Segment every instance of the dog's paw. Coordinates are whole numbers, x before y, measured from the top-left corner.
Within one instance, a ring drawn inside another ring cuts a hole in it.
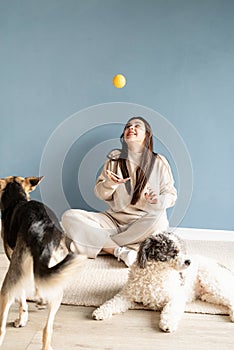
[[[103,320],[108,319],[112,317],[112,313],[110,309],[109,311],[108,308],[97,308],[92,314],[92,318],[95,320]]]
[[[44,299],[37,294],[39,294],[37,289],[36,288],[37,297],[35,299],[35,305],[38,310],[43,310],[47,308],[48,306],[48,301],[45,299]]]
[[[159,324],[160,329],[165,332],[170,333],[175,332],[177,329],[177,324],[170,323],[168,322],[164,322],[162,319]]]
[[[48,303],[46,302],[36,302],[36,308],[39,310],[44,310],[48,307]]]
[[[24,315],[20,318],[16,319],[13,324],[15,328],[25,327],[27,323],[28,319],[28,313],[24,313]]]
[[[23,323],[20,319],[16,319],[13,323],[14,327],[17,328],[23,327],[27,324],[25,323]]]

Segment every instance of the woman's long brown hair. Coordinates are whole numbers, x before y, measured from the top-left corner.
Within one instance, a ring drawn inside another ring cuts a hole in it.
[[[136,183],[133,192],[131,203],[132,205],[136,204],[139,199],[143,189],[144,189],[151,173],[157,154],[153,152],[153,135],[152,130],[148,122],[142,117],[133,117],[129,119],[120,138],[121,144],[122,142],[122,147],[120,155],[118,159],[116,159],[119,165],[124,178],[129,177],[129,173],[127,168],[126,159],[128,159],[128,148],[127,144],[124,139],[124,132],[128,124],[131,120],[138,119],[144,122],[146,131],[145,142],[142,154],[141,162],[139,166],[137,167],[136,172]],[[125,186],[129,194],[131,191],[131,185],[130,181],[126,181]]]

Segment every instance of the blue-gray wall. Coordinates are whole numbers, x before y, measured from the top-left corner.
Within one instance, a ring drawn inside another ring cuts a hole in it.
[[[103,103],[116,102],[126,102],[145,106],[160,113],[174,126],[187,146],[193,166],[193,191],[190,205],[180,225],[186,227],[225,229],[233,230],[234,162],[233,156],[234,144],[233,130],[234,106],[233,100],[234,84],[234,0],[37,0],[0,1],[0,113],[1,123],[0,152],[0,177],[17,174],[24,176],[39,174],[43,151],[54,130],[71,115],[85,108]],[[80,137],[71,149],[63,164],[67,166],[62,187],[71,206],[91,209],[73,188],[82,154],[108,138],[115,138],[121,129],[108,124],[103,128],[95,128]],[[112,84],[112,76],[120,71],[128,77],[125,89],[115,89]],[[40,198],[39,189],[33,194],[33,198]],[[157,152],[157,141],[154,148]]]

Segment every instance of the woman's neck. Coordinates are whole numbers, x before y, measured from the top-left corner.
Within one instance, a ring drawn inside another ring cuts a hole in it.
[[[142,153],[143,151],[144,145],[139,144],[135,143],[129,143],[128,146],[128,150],[133,153]]]
[[[130,161],[131,165],[131,167],[137,168],[136,167],[140,166],[141,162],[142,154],[142,152],[138,150],[139,151],[134,150],[134,151],[130,149],[128,149],[128,160]]]

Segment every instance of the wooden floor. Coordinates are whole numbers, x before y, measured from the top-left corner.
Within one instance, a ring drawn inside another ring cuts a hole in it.
[[[159,312],[140,310],[131,310],[121,315],[115,316],[111,319],[107,321],[96,321],[92,320],[91,315],[94,308],[90,307],[67,306],[62,305],[57,314],[54,326],[54,331],[52,344],[54,350],[100,349],[101,350],[117,349],[126,350],[131,349],[186,350],[196,349],[219,350],[230,350],[234,348],[234,324],[230,322],[228,316],[214,315],[208,315],[185,313],[179,329],[176,333],[170,334],[161,332],[158,327],[159,317]],[[17,306],[15,303],[11,308],[8,319],[7,333],[1,349],[6,350],[40,350],[41,346],[42,328],[46,320],[47,310],[37,310],[34,303],[29,303],[29,321],[26,327],[18,329],[13,327],[11,322],[17,318]]]

